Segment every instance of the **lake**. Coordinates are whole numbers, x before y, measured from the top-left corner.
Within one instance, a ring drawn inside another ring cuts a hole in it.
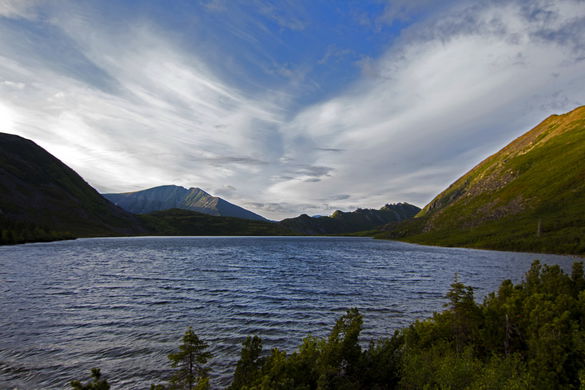
[[[0,388],[37,389],[66,388],[71,379],[86,378],[91,367],[99,367],[114,389],[144,389],[154,382],[160,383],[168,371],[167,354],[176,349],[188,325],[208,344],[215,357],[211,365],[214,385],[220,388],[229,383],[244,337],[254,334],[261,336],[266,350],[276,347],[290,351],[309,333],[318,336],[326,335],[338,317],[351,307],[358,307],[365,318],[362,341],[391,335],[394,330],[443,309],[445,295],[457,272],[461,281],[474,287],[478,300],[497,288],[503,279],[519,281],[535,259],[570,270],[572,257],[423,246],[364,238],[328,237],[143,237],[91,239],[0,247]]]

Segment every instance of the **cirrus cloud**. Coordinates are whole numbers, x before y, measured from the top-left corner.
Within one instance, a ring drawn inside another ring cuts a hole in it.
[[[419,7],[391,2],[371,25],[371,39],[385,36],[380,23],[394,24],[407,19],[412,22],[388,39],[376,55],[345,46],[345,42],[327,42],[309,58],[279,58],[286,47],[310,38],[316,27],[300,4],[285,3],[282,10],[259,0],[252,6],[225,7],[224,2],[209,2],[176,27],[149,13],[115,15],[103,9],[123,6],[115,2],[84,2],[0,1],[0,125],[6,130],[32,139],[66,162],[101,192],[130,191],[167,183],[213,190],[274,220],[306,212],[322,214],[357,206],[378,208],[389,202],[407,201],[421,206],[469,168],[551,114],[569,110],[585,102],[585,9],[581,0],[452,2],[417,16]],[[185,37],[187,23],[204,24],[207,11],[224,21],[234,46],[224,48],[204,41],[212,32],[200,29],[188,30],[192,37]],[[315,81],[326,66],[348,66],[363,70],[342,86]],[[281,52],[272,52],[258,43],[273,34]],[[258,84],[261,77],[284,77],[282,83],[266,79],[267,88]],[[260,46],[252,51],[239,51],[238,44]],[[307,93],[321,91],[318,100]],[[243,53],[241,61],[229,51]],[[256,8],[258,15],[244,13]]]

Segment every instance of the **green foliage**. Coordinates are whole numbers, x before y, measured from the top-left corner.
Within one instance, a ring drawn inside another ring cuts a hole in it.
[[[277,349],[273,349],[267,357],[261,357],[260,339],[256,337],[247,339],[244,343],[241,356],[230,389],[353,389],[388,389],[398,382],[401,344],[399,334],[388,340],[382,340],[376,343],[372,342],[367,350],[363,351],[359,343],[359,337],[364,319],[356,308],[349,310],[337,320],[328,337],[323,339],[310,336],[305,338],[298,350],[289,355]]]
[[[238,390],[244,388],[250,384],[257,377],[265,359],[261,358],[262,348],[262,340],[257,336],[250,337],[249,335],[244,342],[241,352],[240,359],[237,364],[232,383],[229,388],[231,390]]]
[[[465,285],[458,280],[457,274],[454,282],[451,286],[451,290],[446,294],[450,302],[449,306],[451,310],[449,312],[452,329],[451,331],[453,336],[456,351],[460,352],[465,344],[478,336],[479,330],[478,323],[481,316],[480,310],[474,301],[473,288]]]
[[[91,371],[91,381],[85,384],[84,384],[78,380],[74,380],[70,382],[71,387],[75,390],[109,390],[110,386],[106,380],[101,378],[101,372],[99,368],[92,368]]]
[[[393,337],[381,339],[376,342],[370,342],[369,346],[363,353],[360,366],[360,370],[359,381],[362,388],[376,390],[393,389],[397,387],[400,380],[402,367],[404,338],[401,332],[396,331]]]
[[[352,388],[353,384],[357,383],[357,377],[359,373],[360,361],[362,352],[358,340],[362,328],[363,318],[356,308],[348,310],[345,315],[338,319],[321,351],[321,355],[318,365],[320,373],[318,381],[319,388]]]
[[[296,351],[290,354],[275,348],[267,353],[263,352],[261,339],[256,336],[248,337],[243,343],[240,357],[229,390],[328,390],[453,389],[485,390],[506,389],[516,390],[585,389],[585,276],[582,262],[574,262],[571,274],[567,275],[557,266],[542,265],[536,260],[526,274],[524,280],[516,285],[507,279],[496,292],[489,294],[481,305],[474,301],[472,288],[459,281],[457,275],[446,297],[450,300],[445,310],[396,332],[392,337],[369,343],[368,348],[362,348],[359,339],[363,323],[363,317],[355,307],[339,318],[326,338],[306,337]],[[206,345],[188,328],[179,351],[168,355],[174,371],[168,385],[152,385],[150,390],[185,389],[210,389],[208,370],[206,365],[211,356]],[[76,389],[108,389],[107,382],[100,380],[99,370],[92,370],[93,381],[85,385],[77,381],[70,383]]]
[[[503,282],[498,292],[490,294],[482,304],[478,305],[473,301],[471,289],[456,281],[448,294],[451,302],[449,309],[428,320],[417,322],[403,331],[405,340],[401,387],[419,389],[428,388],[479,389],[498,388],[533,389],[576,389],[582,384],[580,376],[585,368],[585,312],[583,282],[583,263],[574,263],[571,276],[567,275],[557,266],[547,266],[535,261],[522,283],[515,285],[509,281]]]
[[[247,338],[230,389],[501,389],[578,389],[585,384],[585,281],[582,263],[574,263],[571,275],[565,275],[558,266],[548,266],[535,262],[527,273],[524,281],[515,285],[509,280],[502,283],[498,291],[489,295],[481,305],[474,301],[472,288],[463,284],[456,278],[447,295],[449,301],[447,309],[426,320],[416,322],[389,338],[370,343],[367,349],[362,349],[358,341],[362,325],[362,317],[356,309],[352,309],[339,319],[326,339],[307,337],[296,351],[289,355],[275,348],[263,358],[260,338]]]
[[[18,222],[7,219],[0,216],[0,245],[11,245],[32,242],[45,242],[72,239],[76,238],[71,233],[55,231],[47,228],[30,223]]]
[[[205,364],[212,358],[212,354],[206,350],[209,346],[197,336],[190,326],[183,336],[182,343],[179,347],[179,351],[169,354],[168,357],[171,367],[175,369],[169,379],[169,383],[167,386],[159,384],[157,385],[151,385],[150,390],[207,390],[210,388],[209,379],[209,367]]]

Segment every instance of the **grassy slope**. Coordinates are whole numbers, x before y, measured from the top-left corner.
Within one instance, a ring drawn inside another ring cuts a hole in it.
[[[225,235],[232,236],[236,235],[249,236],[292,235],[291,231],[275,223],[231,217],[212,216],[192,211],[179,209],[170,209],[172,210],[159,211],[147,214],[138,215],[144,223],[154,234],[167,235],[192,235],[196,236],[205,235]]]
[[[494,155],[485,160],[439,195],[417,215],[416,219],[396,227],[382,236],[425,244],[558,253],[585,254],[585,105],[563,115],[553,115]],[[539,223],[541,227],[539,237],[537,233]]]

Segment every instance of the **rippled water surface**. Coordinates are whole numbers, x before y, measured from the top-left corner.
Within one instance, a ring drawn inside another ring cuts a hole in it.
[[[480,298],[508,277],[518,282],[534,258],[570,269],[570,257],[429,247],[360,238],[269,237],[216,237],[174,238],[139,238],[85,239],[66,242],[0,247],[0,388],[39,389],[64,388],[71,379],[85,377],[91,367],[100,367],[115,389],[141,389],[165,376],[168,365],[166,354],[176,348],[186,327],[191,325],[197,334],[209,343],[215,358],[212,364],[215,386],[228,384],[245,335],[256,334],[262,337],[266,348],[277,347],[291,351],[307,333],[322,336],[326,334],[338,316],[351,307],[358,307],[365,317],[363,340],[390,335],[393,330],[442,309],[445,294],[456,272],[464,283],[474,286]]]

